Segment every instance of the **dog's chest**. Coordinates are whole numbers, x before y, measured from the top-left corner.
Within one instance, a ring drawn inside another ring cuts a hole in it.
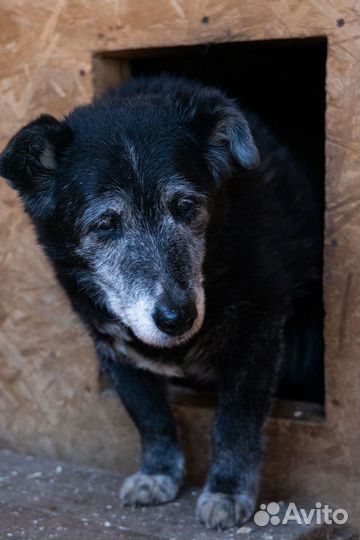
[[[97,329],[104,335],[110,338],[111,345],[115,352],[124,360],[141,369],[145,369],[157,374],[167,377],[183,377],[184,373],[181,365],[177,362],[167,362],[161,353],[154,355],[151,358],[139,351],[126,327],[116,323],[108,322],[97,326]]]
[[[150,358],[144,355],[132,347],[131,344],[121,339],[115,338],[114,342],[114,346],[117,352],[120,352],[124,354],[130,363],[141,369],[145,369],[157,374],[167,377],[184,377],[185,374],[180,363],[169,363],[159,355],[159,357],[154,358]]]
[[[202,347],[200,340],[194,346],[189,348],[181,355],[170,350],[163,354],[160,350],[157,355],[148,356],[137,349],[131,337],[125,327],[115,323],[106,323],[101,326],[101,332],[111,338],[111,343],[114,350],[117,354],[122,356],[124,360],[141,369],[147,370],[159,375],[171,378],[188,378],[207,381],[213,379],[214,375],[213,370],[213,366],[208,362],[209,358],[208,352],[206,347]]]

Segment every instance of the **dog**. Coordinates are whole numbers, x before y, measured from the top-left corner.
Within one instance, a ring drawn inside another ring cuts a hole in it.
[[[107,93],[94,103],[76,108],[63,121],[44,114],[21,129],[10,141],[1,155],[0,173],[19,194],[63,288],[93,338],[102,369],[106,372],[140,433],[142,448],[141,471],[126,479],[119,494],[123,504],[138,506],[165,503],[177,497],[184,476],[184,459],[166,394],[167,378],[215,384],[219,396],[212,437],[213,453],[206,484],[197,504],[197,517],[209,528],[225,529],[249,521],[256,506],[263,450],[263,432],[284,351],[284,328],[298,301],[321,283],[321,231],[311,179],[284,144],[279,142],[253,112],[243,110],[220,90],[184,79],[162,76],[136,79]]]

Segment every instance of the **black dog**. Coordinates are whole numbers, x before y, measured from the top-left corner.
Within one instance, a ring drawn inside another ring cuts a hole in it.
[[[166,400],[165,377],[184,377],[197,381],[215,381],[220,396],[213,433],[213,458],[205,488],[196,506],[199,519],[209,527],[225,528],[249,520],[255,508],[262,451],[262,431],[283,350],[283,330],[297,300],[320,280],[321,266],[320,232],[310,180],[290,154],[251,113],[246,119],[235,103],[217,90],[183,80],[162,77],[136,80],[113,91],[94,104],[75,109],[63,122],[45,114],[26,126],[9,142],[1,157],[1,173],[19,193],[37,229],[39,240],[52,262],[61,283],[93,337],[99,358],[140,432],[142,445],[142,471],[126,480],[120,493],[123,504],[142,505],[164,503],[176,497],[184,474],[184,461],[171,412]]]

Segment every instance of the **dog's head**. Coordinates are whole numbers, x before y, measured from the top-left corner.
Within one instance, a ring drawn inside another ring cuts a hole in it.
[[[37,228],[40,240],[59,272],[76,281],[78,286],[109,311],[115,319],[127,326],[144,343],[160,347],[170,347],[185,342],[199,330],[203,322],[205,306],[202,267],[206,247],[205,240],[212,199],[220,183],[235,166],[251,168],[257,164],[258,154],[246,121],[236,106],[218,91],[198,88],[193,93],[168,95],[153,93],[120,98],[116,95],[94,105],[78,108],[63,122],[45,114],[27,125],[12,138],[1,157],[1,173],[20,194]]]

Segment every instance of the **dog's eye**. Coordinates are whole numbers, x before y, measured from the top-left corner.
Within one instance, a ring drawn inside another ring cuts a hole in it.
[[[120,231],[121,225],[120,215],[113,213],[112,214],[108,214],[101,217],[99,221],[95,226],[96,231],[100,232],[101,233],[111,233]]]
[[[174,208],[176,214],[181,217],[182,216],[186,217],[191,215],[196,209],[198,205],[197,206],[197,202],[189,198],[180,198],[175,201]]]

